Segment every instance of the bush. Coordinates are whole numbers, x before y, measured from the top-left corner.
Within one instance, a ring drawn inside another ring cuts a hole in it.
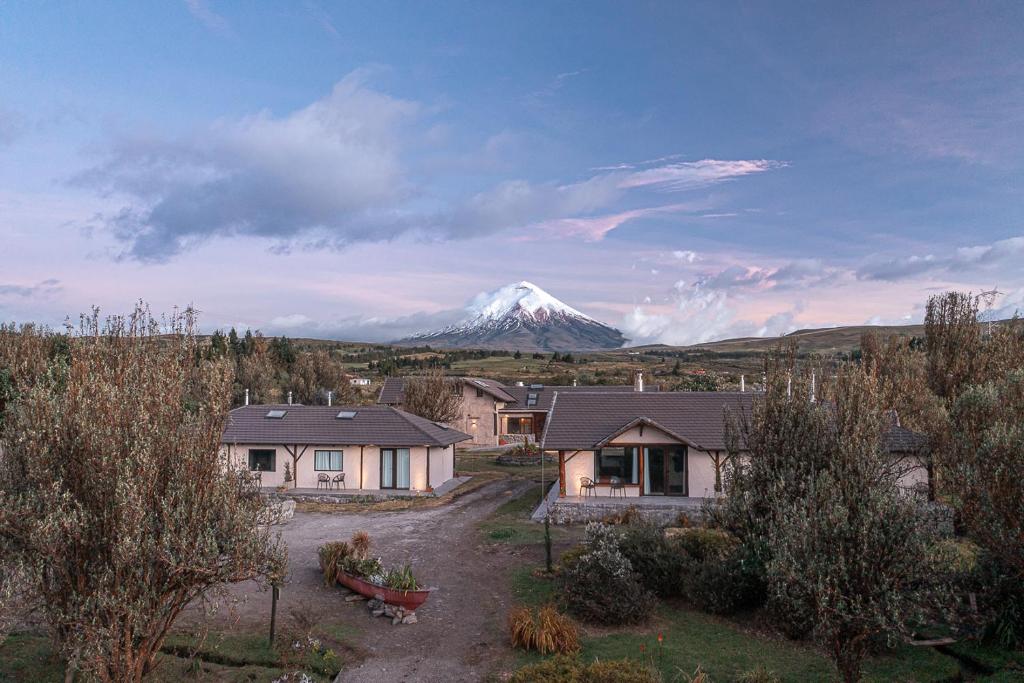
[[[663,598],[679,596],[682,592],[688,557],[675,539],[668,539],[663,531],[652,524],[645,524],[630,525],[624,532],[619,543],[619,549],[628,560],[645,588]]]
[[[759,564],[751,561],[742,548],[736,548],[723,558],[711,556],[701,562],[695,562],[684,584],[686,598],[703,611],[715,614],[730,614],[742,609],[754,607],[764,603],[766,588]]]
[[[588,664],[577,658],[562,656],[557,656],[539,663],[527,666],[516,672],[510,679],[510,683],[659,683],[661,679],[651,668],[639,662],[627,659],[602,661],[596,660]]]
[[[629,561],[619,549],[620,535],[608,526],[592,523],[587,526],[585,545],[586,550],[572,568],[565,570],[561,576],[561,598],[568,610],[581,619],[595,623],[610,624],[638,623],[647,619],[654,608],[655,596],[642,586]]]
[[[579,561],[580,557],[587,552],[587,547],[582,544],[577,544],[572,547],[561,555],[559,562],[560,567],[563,572],[575,566]]]
[[[533,650],[543,654],[557,653],[562,654],[572,654],[578,652],[580,647],[577,629],[570,619],[560,614],[552,606],[546,606],[539,609],[536,614],[530,608],[522,607],[512,610],[509,615],[509,626],[512,645],[529,651]]]
[[[709,558],[724,558],[738,546],[738,540],[726,532],[718,529],[699,527],[680,529],[673,534],[673,539],[684,552],[695,561],[701,562]]]

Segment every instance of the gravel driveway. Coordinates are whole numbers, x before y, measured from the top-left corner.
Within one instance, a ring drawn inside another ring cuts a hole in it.
[[[516,555],[524,549],[483,544],[476,525],[504,502],[528,489],[531,482],[505,478],[437,508],[395,512],[338,513],[298,513],[282,530],[289,549],[290,579],[281,592],[279,615],[299,610],[321,622],[344,623],[357,627],[356,645],[368,655],[360,664],[342,672],[341,681],[477,681],[503,666],[509,656],[505,620],[510,604],[507,576],[509,567],[524,561]],[[381,556],[386,565],[411,563],[420,582],[437,590],[417,612],[418,624],[393,626],[389,619],[371,617],[363,602],[345,602],[340,589],[324,587],[317,559],[317,547],[328,540],[346,540],[359,529],[369,533],[373,542],[371,553]],[[246,598],[235,610],[238,627],[265,628],[269,618],[269,596],[243,583],[235,588],[236,596]]]

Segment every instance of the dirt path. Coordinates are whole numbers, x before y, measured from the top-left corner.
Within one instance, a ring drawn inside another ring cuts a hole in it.
[[[522,480],[506,479],[494,482],[443,507],[407,511],[327,514],[299,512],[283,529],[289,550],[290,578],[281,595],[278,613],[286,615],[297,609],[318,621],[352,625],[358,633],[356,644],[368,654],[361,664],[342,672],[342,681],[478,681],[507,659],[505,624],[510,598],[506,579],[509,565],[523,561],[514,557],[515,550],[482,544],[476,525],[494,512],[497,507],[532,485]],[[419,624],[393,627],[388,619],[371,617],[363,602],[345,602],[339,589],[324,587],[318,564],[317,547],[330,540],[346,540],[359,529],[369,533],[373,542],[372,553],[380,555],[388,565],[410,562],[423,585],[438,589],[417,613]],[[235,595],[246,599],[234,609],[235,627],[265,628],[269,619],[269,596],[245,584],[238,586]]]

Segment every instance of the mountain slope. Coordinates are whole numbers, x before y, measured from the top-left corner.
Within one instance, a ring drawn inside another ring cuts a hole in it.
[[[441,347],[499,349],[530,351],[574,351],[619,348],[626,340],[619,331],[596,320],[569,306],[530,282],[522,281],[476,297],[467,308],[467,315],[462,321],[438,331],[421,334],[396,342],[400,344],[428,344]]]

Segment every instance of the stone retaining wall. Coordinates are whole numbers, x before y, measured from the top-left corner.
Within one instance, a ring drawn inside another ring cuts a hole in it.
[[[628,510],[634,510],[642,519],[662,525],[672,525],[678,521],[680,514],[685,514],[691,520],[695,522],[703,518],[701,506],[688,507],[672,506],[629,506],[594,503],[566,503],[557,501],[549,504],[548,513],[552,523],[560,525],[583,524],[593,521],[604,521],[608,518],[621,515]]]

